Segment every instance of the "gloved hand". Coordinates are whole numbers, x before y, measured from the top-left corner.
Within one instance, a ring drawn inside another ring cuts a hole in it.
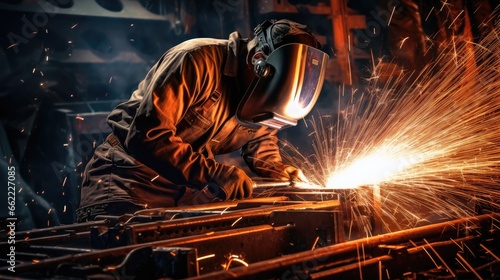
[[[299,182],[309,182],[309,181],[305,176],[301,170],[296,167],[287,164],[283,164],[280,168],[281,168],[281,172],[279,174],[279,178],[276,178],[284,181]]]
[[[207,186],[212,193],[216,196],[223,200],[230,200],[246,198],[251,197],[253,190],[254,183],[243,170],[240,169],[233,166],[223,166],[214,176]]]

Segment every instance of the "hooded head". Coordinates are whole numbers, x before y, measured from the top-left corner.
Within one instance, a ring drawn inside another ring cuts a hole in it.
[[[237,110],[237,119],[246,126],[265,125],[278,129],[296,125],[297,121],[309,113],[316,101],[322,86],[328,56],[320,50],[321,45],[311,33],[306,26],[289,20],[266,20],[254,29],[255,36],[248,45],[250,59],[246,58],[248,62],[253,64],[255,76]]]
[[[255,41],[256,45],[255,53],[261,52],[266,57],[276,49],[286,44],[297,43],[304,44],[321,50],[321,45],[312,34],[305,25],[284,19],[280,20],[267,20],[260,24],[254,28]]]

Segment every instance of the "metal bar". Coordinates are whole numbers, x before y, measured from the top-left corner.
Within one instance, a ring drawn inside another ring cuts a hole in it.
[[[228,212],[223,214],[210,215],[167,221],[162,221],[147,223],[126,225],[125,230],[129,244],[139,243],[144,242],[141,240],[149,241],[154,238],[161,238],[161,234],[165,234],[164,238],[168,238],[166,231],[176,231],[182,234],[183,231],[203,233],[209,230],[214,230],[215,225],[218,230],[235,228],[233,224],[236,220],[241,219],[236,225],[236,228],[254,223],[260,224],[264,223],[266,218],[271,212],[276,211],[298,209],[334,209],[340,207],[340,202],[335,200],[330,201],[323,201],[302,203],[272,207],[261,207]],[[154,236],[150,236],[148,232],[153,232],[158,233]]]
[[[450,256],[454,255],[461,249],[456,246],[456,242],[461,242],[473,241],[475,237],[470,236],[455,241],[450,241],[436,242],[432,244],[428,244],[414,248],[400,250],[387,255],[375,256],[367,259],[317,272],[312,272],[309,279],[332,279],[332,277],[337,277],[339,279],[346,279],[349,275],[353,275],[358,269],[361,270],[361,276],[367,276],[366,278],[370,279],[373,277],[375,269],[372,267],[372,273],[369,273],[368,267],[373,266],[380,262],[385,264],[385,268],[392,271],[391,275],[396,278],[399,278],[398,275],[402,275],[406,272],[412,269],[416,271],[429,269],[435,266],[431,261],[426,262],[424,248],[434,247],[443,251],[448,251]],[[417,262],[411,261],[413,260],[420,260]],[[362,279],[365,277],[360,277],[358,278]],[[402,251],[405,253],[398,253]]]
[[[363,267],[377,264],[380,262],[384,262],[393,260],[393,257],[389,255],[385,255],[383,256],[377,257],[369,259],[370,260],[361,261],[358,263],[354,263],[350,264],[340,267],[332,269],[314,273],[311,273],[309,280],[310,279],[333,279],[331,278],[334,274],[335,275],[347,272],[347,271],[356,270],[360,268],[360,266]]]
[[[112,260],[120,260],[131,251],[138,248],[146,247],[150,247],[154,248],[159,247],[184,246],[197,243],[218,240],[221,242],[227,242],[225,240],[234,236],[239,236],[251,233],[257,235],[266,231],[273,231],[277,229],[269,225],[261,225],[242,229],[214,232],[196,236],[191,236],[168,240],[161,240],[147,243],[130,245],[117,248],[100,250],[93,252],[80,253],[68,256],[54,257],[53,258],[40,260],[36,263],[27,263],[16,265],[16,273],[20,273],[27,272],[34,269],[38,269],[53,270],[62,263],[73,263],[83,265],[95,263],[102,265],[112,265]],[[279,230],[288,230],[293,228],[292,225],[276,228]],[[2,268],[0,273],[10,273]]]
[[[91,227],[100,226],[105,226],[109,224],[109,221],[103,220],[95,221],[90,222],[73,224],[69,225],[54,226],[54,227],[40,229],[36,229],[25,231],[16,232],[16,239],[21,239],[38,237],[57,234],[60,233],[77,232],[88,231]]]
[[[492,222],[500,217],[500,213],[489,214],[459,219],[452,221],[434,224],[412,229],[376,236],[369,238],[356,240],[319,248],[313,251],[303,252],[284,256],[278,259],[274,259],[249,265],[248,267],[231,269],[230,271],[226,272],[209,273],[196,278],[197,280],[206,279],[232,279],[236,278],[243,279],[258,279],[273,276],[281,276],[288,270],[294,267],[301,267],[301,264],[312,262],[324,262],[330,259],[336,259],[350,253],[356,253],[356,248],[364,246],[365,250],[369,248],[373,248],[381,244],[398,244],[425,237],[430,238],[441,238],[447,235],[452,235],[457,233],[457,228],[466,223],[484,224]]]
[[[21,240],[16,240],[17,245],[24,244],[35,245],[33,244],[60,246],[63,244],[66,246],[75,246],[75,245],[87,247],[89,246],[90,234],[89,230],[84,232],[72,233],[61,234],[42,236],[31,238],[26,237],[25,239]],[[0,248],[4,246],[9,246],[5,243],[0,244]]]
[[[187,205],[174,207],[158,208],[140,210],[135,212],[134,215],[155,215],[163,213],[164,211],[199,210],[207,211],[212,210],[222,210],[232,208],[238,208],[240,205],[251,204],[272,205],[276,203],[282,202],[289,201],[289,198],[285,196],[275,196],[271,197],[251,198],[250,199],[238,200],[231,201],[217,202],[206,204]]]

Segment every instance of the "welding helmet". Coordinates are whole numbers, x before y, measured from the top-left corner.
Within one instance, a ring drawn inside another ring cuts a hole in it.
[[[315,104],[317,100],[323,84],[328,55],[320,50],[321,46],[314,37],[310,34],[305,26],[288,20],[281,20],[277,21],[266,21],[255,28],[254,32],[258,41],[254,53],[264,54],[258,59],[252,60],[255,76],[239,105],[237,109],[236,117],[240,123],[246,126],[255,127],[262,125],[278,129],[296,125],[298,120],[306,116]],[[285,31],[273,38],[272,33],[273,28],[278,25],[285,25]]]

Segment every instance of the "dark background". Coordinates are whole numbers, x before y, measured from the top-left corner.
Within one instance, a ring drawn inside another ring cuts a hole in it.
[[[2,162],[16,166],[18,180],[22,180],[18,203],[31,209],[35,216],[24,228],[49,226],[55,223],[71,223],[75,221],[75,213],[79,200],[79,184],[84,165],[97,146],[110,131],[104,120],[110,110],[121,101],[127,99],[150,68],[167,49],[187,39],[199,37],[227,38],[232,31],[238,31],[245,37],[251,36],[253,27],[265,19],[286,18],[306,24],[318,37],[331,60],[322,94],[314,111],[336,113],[339,85],[344,85],[341,74],[346,72],[338,62],[333,40],[335,32],[346,32],[341,30],[333,30],[330,1],[304,1],[292,0],[256,1],[234,0],[197,1],[193,0],[127,0],[40,0],[0,0],[0,117],[2,121]],[[353,75],[356,79],[350,87],[363,87],[363,81],[370,76],[372,58],[390,61],[391,57],[387,45],[386,28],[376,16],[383,12],[387,13],[387,1],[356,1],[344,1],[346,14],[363,16],[368,27],[348,30],[353,39]],[[283,138],[291,141],[300,148],[307,149],[309,142],[304,124],[281,132]],[[376,32],[368,37],[369,28],[377,28]],[[495,8],[498,1],[490,1]]]

